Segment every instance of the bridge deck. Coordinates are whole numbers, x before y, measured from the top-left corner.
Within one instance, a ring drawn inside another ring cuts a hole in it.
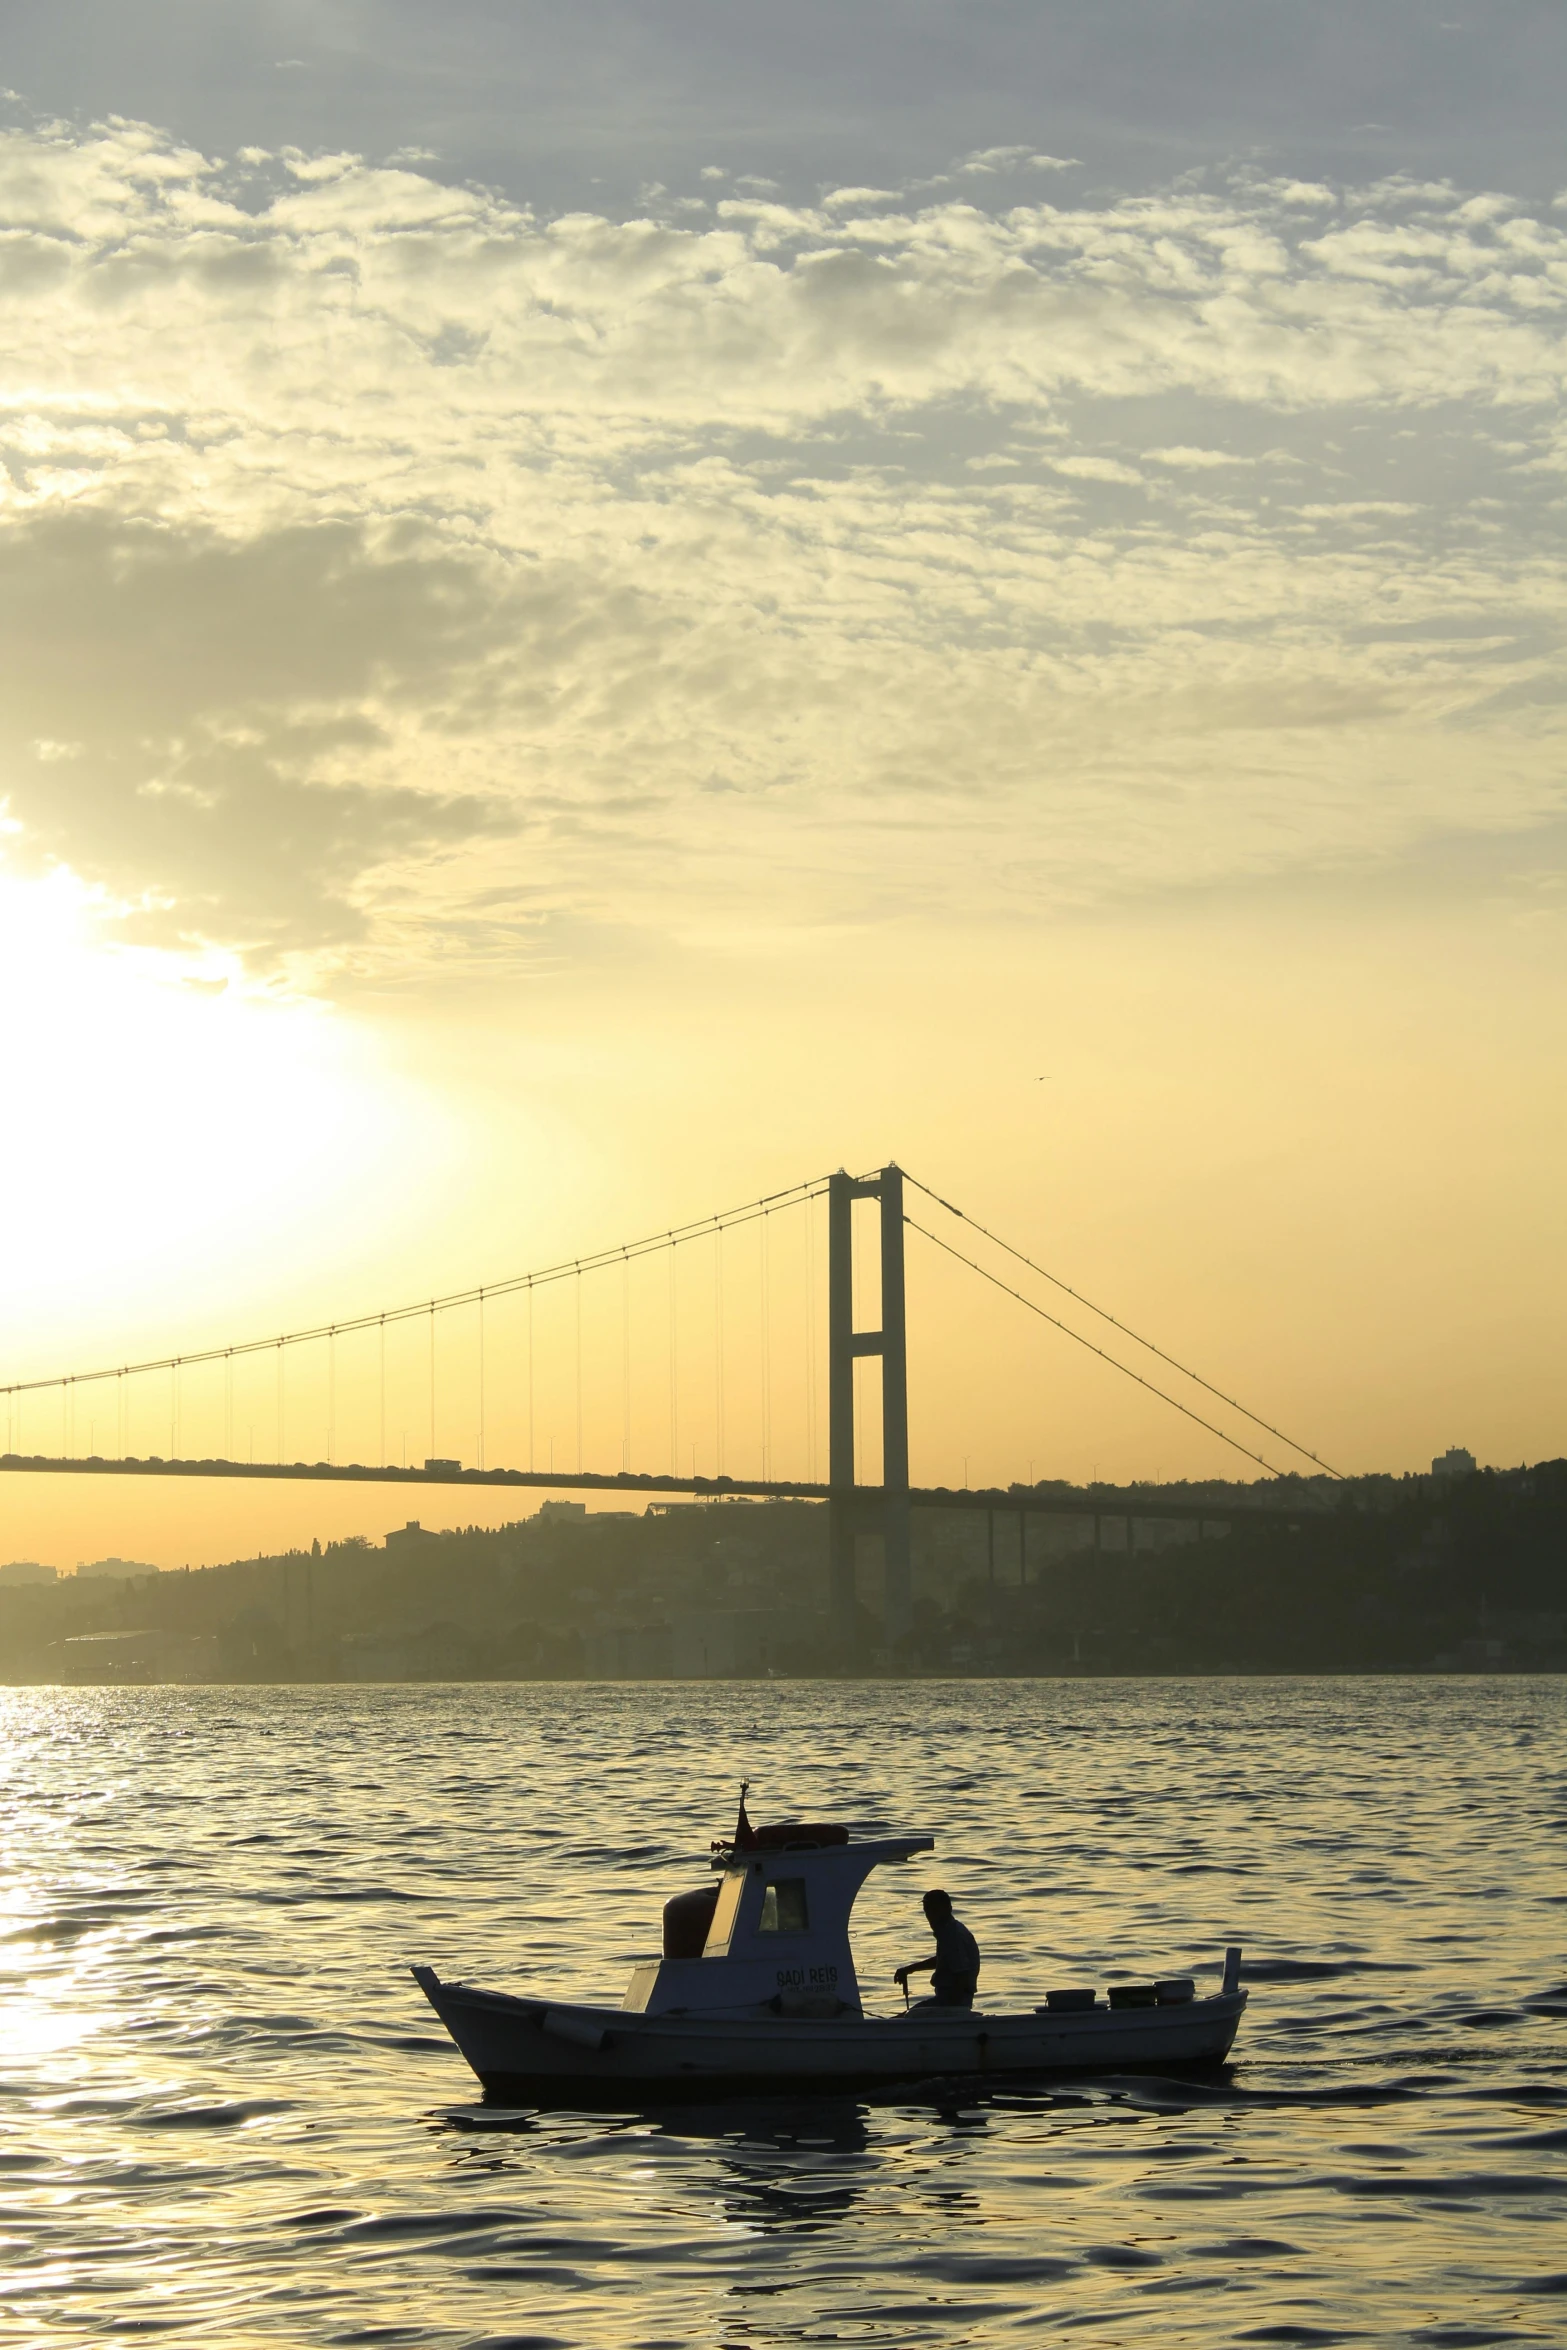
[[[809,1482],[753,1480],[742,1477],[684,1478],[654,1474],[533,1471],[499,1468],[366,1466],[358,1464],[238,1462],[223,1460],[73,1458],[0,1454],[0,1472],[356,1483],[377,1486],[579,1491],[646,1499],[685,1493],[699,1498],[741,1497],[827,1501],[834,1498],[830,1485]],[[909,1503],[916,1508],[1077,1517],[1130,1517],[1141,1520],[1194,1521],[1220,1526],[1246,1517],[1293,1523],[1331,1513],[1319,1502],[1167,1500],[1161,1496],[1110,1488],[1064,1494],[996,1489],[910,1488]],[[881,1486],[856,1485],[848,1493],[874,1525],[885,1497]]]

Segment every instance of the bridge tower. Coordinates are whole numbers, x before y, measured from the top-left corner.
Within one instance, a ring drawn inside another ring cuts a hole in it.
[[[829,1180],[829,1454],[831,1571],[834,1614],[846,1656],[854,1657],[855,1547],[862,1507],[855,1455],[854,1364],[858,1356],[880,1356],[882,1371],[882,1477],[879,1515],[884,1548],[886,1637],[891,1641],[906,1636],[912,1621],[903,1184],[902,1170],[890,1164],[871,1177],[859,1181],[841,1170]],[[880,1215],[881,1329],[859,1332],[854,1329],[853,1202],[866,1197],[878,1200]]]

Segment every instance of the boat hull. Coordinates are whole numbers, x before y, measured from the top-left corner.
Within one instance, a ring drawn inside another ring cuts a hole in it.
[[[1032,2075],[1192,2067],[1221,2062],[1232,2046],[1247,1999],[1243,1990],[1167,2006],[1015,2015],[921,2009],[889,2018],[715,2018],[648,2016],[632,2011],[541,2001],[440,1981],[431,1968],[413,1970],[430,2003],[487,2092],[515,2103],[556,2103],[638,2093],[662,2096],[838,2090],[942,2078],[987,2080]]]

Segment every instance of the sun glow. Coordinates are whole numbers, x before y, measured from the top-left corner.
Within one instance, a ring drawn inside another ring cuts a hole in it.
[[[40,1375],[114,1354],[140,1337],[226,1336],[231,1316],[270,1318],[272,1299],[327,1280],[322,1263],[350,1262],[376,1238],[363,1229],[365,1172],[396,1149],[414,1194],[442,1160],[444,1123],[404,1079],[380,1064],[373,1034],[273,986],[248,980],[232,959],[214,955],[171,956],[125,946],[106,936],[108,908],[72,876],[35,881],[0,877],[0,1000],[7,1004],[12,1144],[0,1173],[0,1216],[21,1245],[7,1250],[0,1278],[8,1376]]]

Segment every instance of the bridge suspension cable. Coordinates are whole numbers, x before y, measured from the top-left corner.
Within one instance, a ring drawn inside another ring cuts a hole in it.
[[[913,1218],[905,1216],[906,1224],[943,1251],[1084,1347],[1234,1449],[1268,1470],[1270,1475],[1280,1476],[1286,1473],[1134,1371],[983,1266],[948,1243]]]
[[[976,1232],[1100,1319],[1105,1321],[1176,1371],[1257,1426],[1312,1462],[1331,1476],[1342,1481],[1346,1474],[1329,1464],[1309,1448],[1299,1443],[1284,1432],[1189,1368],[1151,1341],[1143,1337],[1106,1310],[1098,1306],[1008,1242],[913,1176],[905,1173],[905,1180],[942,1208]],[[927,1231],[924,1236],[936,1241],[937,1246],[946,1246]],[[1260,1459],[1258,1455],[1247,1452],[1247,1458]],[[1135,1379],[1138,1375],[1128,1370],[1127,1375]],[[1176,1403],[1175,1408],[1185,1411],[1186,1407]],[[1020,1301],[1028,1305],[1031,1301],[1024,1298]],[[975,1266],[975,1270],[983,1272],[984,1268]],[[1105,1355],[1103,1359],[1113,1361],[1112,1357]],[[1154,1393],[1162,1394],[1162,1390],[1152,1389]],[[1197,1418],[1196,1414],[1188,1413],[1187,1416]],[[1008,1294],[1021,1295],[1013,1290]],[[1069,1335],[1077,1336],[1075,1332],[1068,1331]],[[1056,1327],[1067,1328],[1063,1323]],[[1165,1397],[1173,1403],[1176,1399]],[[1205,1427],[1209,1423],[1199,1421]],[[919,1230],[924,1231],[923,1227],[915,1226]],[[971,1260],[961,1259],[965,1264]],[[1095,1347],[1094,1352],[1103,1352]],[[1117,1368],[1126,1368],[1118,1363]],[[959,1252],[948,1250],[955,1255]]]
[[[429,1316],[433,1439],[434,1321],[436,1314],[509,1295],[526,1293],[617,1264],[626,1263],[729,1230],[826,1194],[827,1178],[810,1179],[759,1200],[623,1244],[494,1283],[475,1286],[411,1304],[241,1342],[96,1369],[0,1383],[0,1394],[8,1398],[167,1370],[175,1381],[183,1369],[334,1338]],[[282,1364],[279,1354],[280,1409]]]

